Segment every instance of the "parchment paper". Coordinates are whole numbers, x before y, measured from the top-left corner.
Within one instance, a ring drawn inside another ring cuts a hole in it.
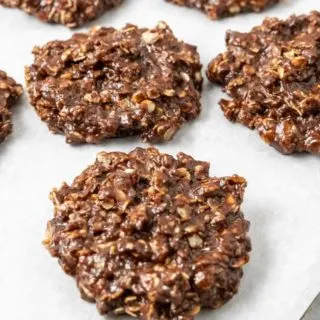
[[[203,95],[203,110],[199,119],[190,124],[185,125],[172,142],[159,146],[161,151],[176,154],[179,150],[211,163],[211,174],[221,176],[237,173],[247,178],[248,184],[243,210],[246,216],[251,222],[251,235],[253,247],[250,264],[246,267],[239,294],[220,310],[201,313],[198,320],[298,320],[320,289],[320,157],[308,155],[283,156],[262,142],[257,134],[239,125],[233,125],[224,118],[218,102],[222,95],[220,88],[210,86],[206,80]],[[98,151],[128,151],[143,144],[136,138],[108,140],[103,145],[74,147],[66,144],[63,136],[53,135],[39,119],[25,96],[14,109],[14,132],[7,141],[0,146],[0,320],[86,320],[101,319],[94,306],[81,300],[73,279],[64,274],[55,260],[51,258],[41,244],[47,222],[53,215],[52,206],[47,196],[52,188],[59,185],[64,181],[71,183],[72,179],[93,162]],[[225,49],[224,38],[226,29],[245,31],[260,23],[265,16],[287,17],[292,13],[306,13],[314,9],[320,8],[317,0],[289,0],[261,14],[247,14],[217,22],[212,22],[199,12],[166,3],[162,0],[127,0],[123,6],[107,13],[95,22],[87,25],[84,29],[95,24],[120,27],[129,22],[152,28],[159,20],[166,20],[179,38],[198,46],[205,68],[210,59]],[[31,50],[34,45],[41,45],[50,40],[68,38],[73,32],[62,26],[44,24],[20,11],[0,8],[0,67],[21,83],[24,82],[24,66],[32,62]]]

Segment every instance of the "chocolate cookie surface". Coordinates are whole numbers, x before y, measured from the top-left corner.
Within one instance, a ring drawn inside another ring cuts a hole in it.
[[[35,62],[26,69],[26,81],[30,100],[41,119],[45,121],[53,132],[65,134],[69,143],[98,143],[106,138],[136,135],[141,135],[142,139],[150,142],[169,141],[184,122],[196,118],[200,111],[200,93],[202,84],[201,67],[196,47],[177,40],[168,26],[162,22],[153,29],[142,29],[130,24],[120,30],[109,28],[94,28],[87,34],[76,34],[68,41],[53,41],[40,48],[34,48]]]
[[[261,26],[255,27],[250,33],[228,32],[226,39],[228,49],[225,53],[221,54],[210,63],[207,73],[211,81],[222,85],[227,93],[231,96],[233,100],[222,100],[220,104],[225,115],[231,121],[239,122],[252,129],[256,129],[263,140],[284,154],[290,154],[296,152],[307,152],[320,155],[320,84],[319,77],[320,67],[319,63],[320,55],[320,12],[313,12],[309,15],[293,16],[286,20],[266,19]]]
[[[70,186],[66,184],[50,193],[54,206],[54,218],[48,223],[47,234],[44,243],[52,255],[58,258],[61,266],[65,272],[75,277],[83,298],[96,303],[101,314],[113,313],[118,314],[127,314],[147,320],[192,320],[202,307],[218,308],[228,301],[237,292],[242,274],[242,266],[248,262],[251,245],[247,235],[249,224],[244,218],[239,208],[243,198],[246,181],[238,176],[215,178],[209,177],[209,163],[197,161],[185,154],[179,153],[176,159],[153,148],[146,149],[138,148],[128,154],[117,152],[109,153],[103,152],[98,154],[96,162],[79,175]]]
[[[22,93],[23,91],[22,86],[17,84],[14,79],[8,77],[6,73],[0,70],[0,143],[12,132],[12,115],[9,109]]]
[[[78,27],[89,21],[98,17],[108,10],[120,4],[124,0],[52,0],[48,1],[34,0],[0,0],[0,4],[8,7],[21,9],[31,15],[35,16],[43,21],[63,24],[71,28]]]
[[[209,18],[213,20],[221,19],[222,18],[235,15],[246,12],[260,12],[268,7],[277,3],[282,0],[166,0],[166,1],[183,6],[199,9],[206,13]]]

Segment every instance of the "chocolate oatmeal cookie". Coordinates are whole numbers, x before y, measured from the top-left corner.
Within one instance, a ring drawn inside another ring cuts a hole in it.
[[[19,8],[43,21],[63,24],[71,28],[78,27],[89,21],[94,19],[101,15],[107,10],[120,4],[124,0],[52,0],[48,1],[34,0],[0,0],[0,4],[8,7]]]
[[[240,210],[246,184],[246,180],[238,176],[219,178],[209,176],[209,163],[197,161],[185,154],[179,153],[176,159],[153,148],[146,149],[138,148],[128,154],[119,152],[99,153],[95,163],[78,176],[70,186],[65,184],[59,189],[54,189],[51,195],[54,206],[54,217],[48,224],[46,238],[44,243],[52,255],[57,258],[65,272],[75,277],[83,298],[96,303],[101,314],[113,313],[118,314],[126,314],[146,320],[192,320],[202,307],[217,308],[223,305],[237,292],[242,274],[242,266],[249,261],[250,241],[247,235],[249,224],[244,218]]]
[[[6,73],[0,70],[0,143],[10,134],[12,130],[12,126],[11,113],[9,109],[17,99],[21,95],[23,91],[22,86],[18,85],[13,78],[8,77]]]
[[[210,19],[215,20],[245,12],[260,12],[268,7],[277,3],[282,0],[166,0],[166,1],[183,6],[200,9],[207,14]]]
[[[296,152],[307,152],[320,155],[320,63],[320,12],[313,12],[309,15],[293,16],[285,20],[267,18],[262,25],[254,28],[248,33],[228,32],[226,39],[228,50],[211,61],[207,73],[211,81],[222,85],[227,93],[231,96],[232,100],[222,100],[220,104],[225,115],[231,121],[239,122],[252,129],[256,129],[263,140],[284,154],[290,154]]]
[[[53,132],[65,134],[68,143],[98,143],[107,138],[136,135],[141,135],[143,140],[151,142],[169,141],[184,122],[196,118],[200,111],[200,93],[202,85],[201,67],[196,47],[177,40],[168,26],[162,21],[153,29],[142,29],[129,24],[120,30],[96,27],[86,34],[76,34],[68,41],[53,41],[40,48],[34,48],[35,61],[31,66],[26,68],[26,82],[31,103],[43,121],[45,121]]]

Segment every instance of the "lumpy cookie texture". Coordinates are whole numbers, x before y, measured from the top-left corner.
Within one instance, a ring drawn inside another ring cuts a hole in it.
[[[8,77],[6,73],[0,70],[0,143],[12,132],[12,115],[9,109],[22,93],[23,90],[21,86],[16,83],[14,79]]]
[[[223,18],[229,16],[233,16],[245,12],[260,12],[268,7],[277,3],[282,0],[166,0],[166,1],[183,6],[200,9],[207,14],[210,19],[215,20]]]
[[[136,135],[140,135],[144,141],[159,142],[170,140],[184,122],[196,118],[201,110],[200,93],[202,85],[201,67],[196,47],[177,40],[168,26],[163,21],[153,29],[144,29],[130,24],[120,30],[96,27],[88,33],[75,34],[72,38],[66,41],[53,41],[40,48],[34,48],[35,62],[26,69],[26,82],[31,103],[43,121],[45,121],[53,132],[65,134],[68,143],[98,143],[107,138]]]
[[[19,8],[43,21],[63,24],[71,28],[78,27],[89,21],[98,17],[108,10],[120,4],[124,0],[44,0],[0,0],[0,4],[8,7]]]
[[[319,79],[320,69],[320,12],[313,12],[309,15],[293,16],[286,20],[267,18],[261,26],[255,27],[250,33],[228,32],[226,37],[227,51],[211,61],[207,73],[211,81],[222,85],[227,93],[231,96],[232,100],[221,100],[220,104],[225,115],[229,120],[241,123],[249,128],[257,130],[263,140],[284,154],[291,154],[295,152],[307,152],[320,155],[320,83]]]
[[[61,266],[65,272],[75,277],[83,298],[96,303],[101,314],[113,313],[118,314],[126,314],[146,320],[192,320],[202,307],[217,308],[223,305],[237,292],[242,274],[242,266],[248,262],[251,245],[247,235],[249,224],[244,218],[240,210],[246,184],[246,180],[238,176],[219,178],[209,176],[209,163],[198,161],[185,154],[179,153],[176,159],[153,148],[146,149],[138,148],[128,154],[119,152],[99,153],[95,163],[78,176],[70,186],[66,184],[50,193],[54,206],[54,217],[48,224],[45,245],[53,256],[58,258]]]

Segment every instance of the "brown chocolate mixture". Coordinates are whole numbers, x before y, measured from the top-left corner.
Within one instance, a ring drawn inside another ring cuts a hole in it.
[[[320,35],[320,12],[313,12],[308,15],[292,16],[287,20],[267,18],[261,26],[255,27],[250,33],[243,33],[228,31],[226,39],[228,50],[211,61],[207,73],[211,81],[222,85],[227,93],[231,96],[233,100],[222,100],[220,104],[225,115],[229,120],[241,123],[249,128],[258,130],[262,139],[284,154],[290,154],[296,152],[307,152],[315,154],[320,154]]]
[[[11,120],[12,115],[9,109],[17,99],[21,95],[23,91],[22,86],[18,85],[12,78],[8,77],[6,73],[0,70],[0,143],[12,132],[12,118]]]
[[[45,1],[41,0],[0,0],[0,4],[8,7],[19,8],[31,15],[35,16],[41,20],[47,22],[61,23],[71,28],[78,27],[89,21],[94,19],[101,15],[107,10],[120,4],[124,0],[48,0]]]
[[[165,0],[182,6],[185,6],[199,9],[206,13],[210,19],[215,20],[245,12],[259,12],[263,10],[268,7],[277,3],[282,0]]]
[[[209,163],[197,161],[185,154],[179,153],[176,159],[153,148],[146,149],[138,148],[128,154],[117,152],[108,153],[104,152],[98,154],[96,162],[77,177],[71,186],[65,184],[59,189],[54,189],[51,195],[54,206],[54,218],[48,224],[46,239],[44,243],[52,255],[57,258],[65,272],[75,277],[83,298],[96,303],[101,314],[112,312],[116,314],[127,314],[146,320],[192,320],[202,307],[217,308],[223,305],[237,292],[242,274],[242,266],[249,261],[248,253],[251,249],[250,241],[247,235],[249,224],[244,218],[240,210],[246,184],[246,180],[238,176],[219,178],[209,176]]]
[[[196,118],[200,111],[200,93],[202,84],[201,67],[196,47],[177,40],[170,29],[164,22],[160,22],[154,29],[142,29],[129,24],[120,30],[96,27],[87,34],[81,33],[66,41],[53,41],[40,48],[34,48],[35,62],[26,69],[26,82],[31,103],[43,121],[45,121],[53,132],[65,134],[69,143],[98,143],[106,138],[136,135],[140,134],[143,140],[151,142],[169,141],[185,121]]]

